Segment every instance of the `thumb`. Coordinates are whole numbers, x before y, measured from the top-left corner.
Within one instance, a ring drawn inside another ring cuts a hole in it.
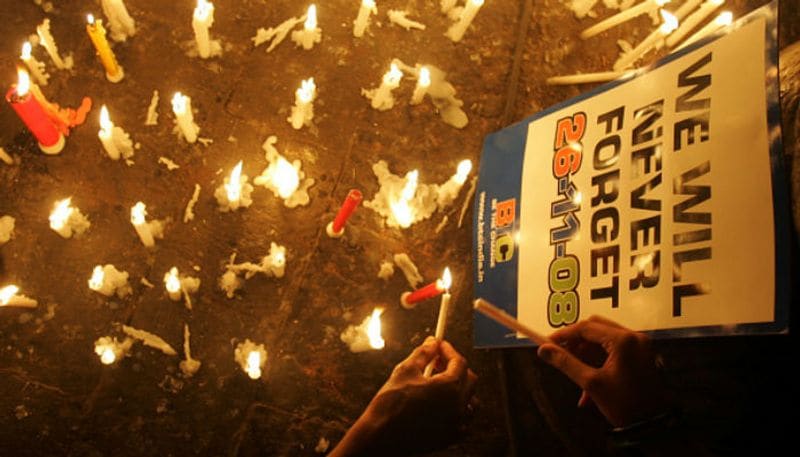
[[[580,387],[585,390],[590,379],[595,375],[596,369],[582,362],[565,349],[554,344],[541,344],[537,352],[538,356],[545,362],[562,372]]]

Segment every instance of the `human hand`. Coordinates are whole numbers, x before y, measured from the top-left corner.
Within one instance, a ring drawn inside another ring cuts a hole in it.
[[[474,391],[477,377],[467,366],[466,360],[446,341],[438,342],[430,337],[394,368],[393,372],[369,404],[364,412],[329,456],[372,455],[391,455],[425,451],[444,446],[456,437],[466,415],[468,405]],[[441,371],[430,377],[423,377],[425,366],[438,357]]]
[[[562,372],[584,390],[578,406],[585,406],[592,402],[614,427],[621,427],[653,417],[666,411],[672,406],[673,401],[662,381],[656,365],[656,360],[650,346],[649,338],[644,334],[632,331],[608,319],[597,316],[592,316],[585,320],[555,332],[550,336],[553,342],[539,346],[538,353],[540,358]],[[592,357],[592,353],[604,356],[604,360],[594,366],[589,361]]]

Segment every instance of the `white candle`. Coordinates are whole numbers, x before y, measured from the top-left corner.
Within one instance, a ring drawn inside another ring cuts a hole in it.
[[[321,41],[321,29],[317,27],[317,17],[316,6],[313,4],[308,7],[303,30],[293,31],[291,37],[297,46],[302,46],[304,50],[309,50],[313,48],[314,44]]]
[[[104,336],[95,341],[95,352],[100,358],[102,364],[109,365],[126,356],[134,342],[134,340],[127,337],[121,342],[120,342],[115,338]]]
[[[407,12],[400,10],[390,10],[386,13],[390,21],[391,22],[398,25],[406,30],[414,29],[425,30],[426,26],[420,22],[412,20],[407,17]]]
[[[18,295],[19,287],[15,285],[9,285],[0,289],[0,307],[10,306],[17,307],[34,308],[38,306],[38,302],[23,295]]]
[[[188,325],[184,323],[184,347],[185,359],[179,363],[179,367],[184,375],[187,377],[191,377],[199,370],[201,363],[199,360],[192,358],[190,346],[190,331]]]
[[[377,306],[369,317],[368,315],[361,324],[357,326],[348,326],[340,335],[340,340],[347,344],[352,352],[363,352],[369,350],[379,350],[385,347],[385,341],[382,337],[381,332],[381,315],[383,312],[383,308]]]
[[[200,129],[198,125],[194,123],[190,97],[182,95],[181,92],[176,92],[172,99],[172,103],[173,113],[175,114],[177,124],[186,141],[190,143],[195,143]]]
[[[122,0],[102,0],[102,8],[109,22],[109,27],[111,30],[111,38],[116,41],[126,41],[127,37],[135,35],[136,31],[135,22],[129,14]]]
[[[377,8],[374,0],[362,0],[357,17],[354,23],[353,35],[356,37],[360,37],[364,35],[365,30],[369,24],[371,14],[377,14]]]
[[[295,104],[292,108],[290,117],[286,119],[296,131],[304,126],[310,126],[314,115],[313,106],[313,102],[316,97],[316,86],[313,77],[302,81],[301,86],[295,93]]]
[[[665,10],[660,10],[663,20],[663,22],[659,28],[654,31],[633,49],[619,58],[613,67],[615,71],[620,71],[629,67],[645,54],[660,43],[678,27],[678,21],[673,15]]]
[[[257,344],[247,339],[235,347],[234,356],[235,360],[249,377],[254,380],[259,379],[262,375],[263,368],[267,359],[267,352],[262,344]]]
[[[437,189],[437,203],[440,209],[443,209],[451,204],[457,197],[472,169],[472,162],[466,158],[458,164],[456,173],[444,184]]]
[[[14,233],[15,223],[15,218],[8,215],[4,215],[0,217],[0,245],[1,245],[7,242],[13,237]]]
[[[73,234],[80,235],[86,231],[91,225],[86,216],[81,213],[79,209],[71,206],[71,197],[56,202],[54,208],[49,217],[50,227],[64,238],[71,238]]]
[[[101,108],[100,119],[101,130],[97,134],[108,156],[113,160],[118,160],[121,156],[126,159],[131,157],[134,153],[133,143],[128,134],[121,128],[114,125],[110,118],[107,108],[104,104]]]
[[[450,289],[452,282],[452,277],[449,268],[445,268],[442,278],[442,286],[445,290],[441,297],[440,307],[435,332],[435,339],[440,342],[444,340],[451,298]],[[426,377],[430,377],[437,361],[435,360],[426,366],[423,375]]]
[[[724,11],[717,16],[716,18],[675,48],[677,50],[702,39],[718,30],[731,24],[733,19],[733,14],[729,11]]]
[[[210,38],[208,30],[214,22],[214,8],[213,4],[205,0],[198,0],[193,15],[192,26],[195,34],[195,38],[200,57],[205,59],[212,55],[212,42]]]
[[[48,84],[49,74],[46,72],[44,63],[37,60],[32,54],[32,45],[27,41],[23,44],[20,57],[38,84],[44,86]]]
[[[686,0],[673,14],[679,21],[686,17],[690,13],[700,5],[704,0]]]
[[[420,104],[423,100],[431,83],[430,71],[427,67],[423,66],[419,69],[419,74],[417,84],[413,93],[412,98],[410,103],[413,105]]]
[[[96,265],[88,282],[88,286],[92,290],[109,297],[115,294],[120,298],[122,298],[133,292],[128,280],[129,276],[128,272],[117,270],[111,263],[104,266]]]
[[[371,105],[373,109],[384,111],[392,108],[395,102],[392,91],[398,87],[403,76],[403,73],[395,63],[391,63],[390,70],[384,75],[380,86],[376,89],[361,92],[367,97],[371,99]]]
[[[242,174],[242,169],[243,163],[241,160],[233,169],[229,177],[226,177],[223,184],[215,190],[215,197],[219,205],[219,210],[223,212],[234,211],[240,208],[244,208],[249,207],[252,203],[251,194],[253,190],[253,186],[248,183],[248,176]]]
[[[464,34],[483,4],[485,0],[467,0],[463,11],[462,12],[459,20],[449,28],[445,35],[453,41],[458,42],[462,39]]]
[[[286,264],[286,248],[274,242],[271,242],[270,251],[269,255],[264,258],[263,262],[273,276],[280,278],[284,276]]]
[[[723,4],[725,0],[707,0],[693,13],[682,22],[679,28],[666,39],[666,43],[668,47],[673,47],[684,37]]]
[[[600,82],[604,82],[614,80],[630,73],[630,71],[610,71],[606,72],[588,73],[580,74],[549,77],[546,81],[547,84],[552,85],[561,85],[578,84]]]
[[[414,170],[406,174],[406,182],[398,198],[390,204],[392,214],[397,225],[402,228],[408,228],[414,222],[415,218],[414,208],[409,204],[414,197],[418,184],[418,170]]]
[[[180,301],[182,297],[181,282],[178,276],[178,272],[177,267],[172,267],[169,272],[165,273],[164,279],[165,287],[168,293],[169,297],[172,301]]]
[[[152,247],[156,244],[154,238],[156,234],[154,234],[150,223],[146,222],[146,217],[147,213],[145,204],[140,201],[135,204],[131,209],[131,221],[142,243],[147,247]]]
[[[63,60],[59,54],[57,45],[50,31],[50,19],[45,19],[37,28],[37,33],[40,39],[40,43],[46,50],[57,68],[63,70],[72,68],[73,61],[70,55]]]
[[[278,152],[274,145],[277,141],[276,136],[270,136],[261,147],[266,151],[265,155],[269,165],[261,174],[254,179],[254,184],[263,186],[272,191],[274,195],[284,200],[285,206],[291,208],[308,204],[310,200],[307,190],[314,182],[312,178],[304,179],[305,174],[301,170],[301,163],[298,159],[290,162]]]
[[[632,19],[642,14],[646,14],[667,4],[671,0],[645,0],[640,3],[616,14],[584,30],[581,34],[581,38],[587,39],[613,27]]]

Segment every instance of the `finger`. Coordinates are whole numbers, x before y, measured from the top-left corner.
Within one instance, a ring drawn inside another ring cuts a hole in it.
[[[587,392],[586,390],[582,390],[581,397],[579,398],[577,406],[580,408],[582,408],[586,407],[592,403],[592,400],[590,396]]]
[[[540,346],[537,352],[538,356],[544,361],[552,366],[562,372],[580,387],[585,389],[589,383],[596,375],[596,369],[583,363],[569,352],[562,348],[554,344],[545,344]]]
[[[467,379],[465,384],[464,393],[464,398],[467,403],[473,397],[477,385],[478,377],[471,369],[467,369]]]
[[[445,341],[441,341],[439,345],[439,351],[442,358],[446,361],[446,365],[444,371],[434,376],[432,379],[437,378],[443,381],[459,381],[464,379],[467,369],[467,363],[465,358],[455,350],[449,342]]]
[[[423,370],[426,365],[436,357],[438,350],[438,342],[432,337],[428,337],[423,343],[412,351],[412,352],[402,363],[420,370]]]
[[[596,322],[615,327],[624,330],[629,331],[631,330],[614,321],[606,317],[599,315],[592,315],[586,320]]]

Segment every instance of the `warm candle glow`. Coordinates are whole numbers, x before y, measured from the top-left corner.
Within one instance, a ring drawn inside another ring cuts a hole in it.
[[[484,4],[484,0],[470,0],[472,4],[478,7],[482,6]]]
[[[248,375],[251,379],[257,379],[261,377],[262,371],[260,367],[261,361],[261,356],[259,351],[250,351],[247,357],[247,364],[246,371]]]
[[[55,206],[49,217],[50,227],[55,230],[61,230],[64,226],[74,210],[71,206],[71,197],[66,199],[56,202]]]
[[[308,9],[307,13],[307,17],[305,22],[304,27],[306,31],[311,31],[317,28],[317,15],[316,8],[315,4],[311,4]]]
[[[373,0],[362,0],[362,5],[367,8],[371,8],[370,9],[375,7],[375,1]]]
[[[103,267],[97,264],[94,269],[91,277],[88,282],[89,288],[96,291],[101,289],[103,285],[105,273]]]
[[[391,63],[390,67],[390,71],[385,74],[383,78],[384,84],[391,84],[398,85],[403,76],[403,73],[395,63]]]
[[[108,111],[105,105],[102,105],[101,109],[100,116],[101,135],[105,137],[110,137],[112,134],[112,130],[114,126],[110,119]]]
[[[227,197],[230,202],[234,202],[238,201],[241,197],[241,172],[243,163],[241,160],[234,168],[231,174],[227,184],[225,184],[225,188],[227,193]]]
[[[424,66],[420,68],[418,83],[420,87],[426,88],[430,86],[431,82],[430,75],[430,70]]]
[[[731,24],[733,19],[733,15],[732,12],[728,11],[723,11],[722,13],[715,18],[715,23],[721,27],[723,26],[727,26]]]
[[[280,155],[277,160],[273,181],[278,190],[280,196],[285,199],[291,196],[299,186],[299,176],[297,171],[291,163]]]
[[[205,0],[198,0],[197,5],[194,11],[194,17],[200,21],[206,20],[213,10],[213,4]]]
[[[145,204],[142,202],[137,202],[131,209],[131,223],[134,225],[142,225],[146,223],[145,218],[147,213]]]
[[[437,286],[442,290],[449,291],[452,284],[452,278],[451,273],[448,266],[446,267],[443,273],[442,277],[438,282]]]
[[[173,97],[171,103],[172,103],[173,111],[177,116],[186,112],[186,105],[187,101],[185,96],[183,96],[181,92],[176,92]]]
[[[472,169],[472,164],[471,160],[467,159],[460,162],[457,168],[457,172],[453,179],[459,184],[463,185]]]
[[[383,308],[375,308],[370,318],[367,328],[367,335],[369,339],[370,345],[373,349],[381,349],[385,346],[385,342],[381,335],[381,321],[380,317],[383,312]]]
[[[169,272],[165,275],[164,280],[167,291],[172,293],[176,293],[180,291],[181,287],[180,281],[178,275],[178,271],[176,267],[172,267]]]
[[[31,57],[32,47],[31,43],[27,41],[23,43],[21,54],[20,56],[23,61],[28,61]]]
[[[274,267],[280,267],[284,265],[285,263],[285,253],[282,251],[276,251],[272,257],[272,263]]]
[[[13,296],[15,296],[19,290],[18,286],[14,285],[9,285],[0,289],[0,306],[7,305]]]
[[[300,101],[304,103],[310,103],[313,99],[316,88],[313,77],[302,81],[301,86],[297,91],[296,94]]]
[[[582,202],[582,193],[580,192],[576,192],[575,197],[574,195],[573,201],[576,205],[580,205]]]
[[[412,209],[409,204],[409,201],[412,200],[416,191],[418,182],[418,170],[414,170],[408,173],[406,183],[403,189],[399,200],[390,204],[392,212],[400,227],[405,228],[410,226],[414,219],[414,215]]]
[[[102,347],[96,348],[96,352],[100,355],[101,362],[106,365],[112,364],[116,359],[116,355],[111,347],[106,346]]]
[[[18,68],[17,72],[18,74],[18,82],[16,86],[16,95],[19,97],[23,97],[27,94],[30,89],[30,78],[28,74],[24,69]]]
[[[413,170],[408,174],[408,178],[405,186],[401,194],[401,198],[407,201],[413,199],[415,193],[417,188],[418,182],[418,170]]]
[[[664,21],[660,27],[661,34],[667,35],[679,27],[679,22],[676,16],[667,11],[662,9],[660,13]]]
[[[91,14],[87,14],[87,21],[89,25],[94,25],[95,21],[95,19],[93,15]]]

